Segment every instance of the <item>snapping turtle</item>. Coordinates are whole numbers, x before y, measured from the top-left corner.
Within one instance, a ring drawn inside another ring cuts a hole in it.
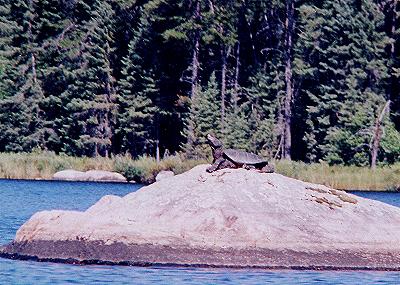
[[[220,169],[227,168],[237,168],[242,167],[248,169],[257,169],[263,172],[274,172],[274,167],[268,164],[268,161],[264,158],[256,154],[234,149],[224,149],[222,142],[210,134],[208,134],[207,137],[208,142],[212,150],[213,159],[213,163],[208,169],[207,167],[207,172],[213,172]]]

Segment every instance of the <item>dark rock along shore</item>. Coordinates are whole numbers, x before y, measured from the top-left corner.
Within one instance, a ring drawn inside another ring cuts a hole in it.
[[[269,174],[241,169],[226,169],[209,174],[205,172],[206,164],[182,174],[154,183],[124,197],[106,196],[84,212],[54,210],[37,213],[19,229],[13,242],[0,249],[0,256],[11,258],[88,264],[163,265],[243,267],[313,269],[369,269],[400,270],[400,209],[380,202],[362,198],[323,186],[300,181],[277,174]]]

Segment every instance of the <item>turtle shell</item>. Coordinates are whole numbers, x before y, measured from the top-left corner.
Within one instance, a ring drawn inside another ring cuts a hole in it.
[[[254,165],[255,164],[267,163],[268,161],[264,158],[256,154],[234,149],[227,149],[223,151],[225,155],[234,162],[242,164]]]

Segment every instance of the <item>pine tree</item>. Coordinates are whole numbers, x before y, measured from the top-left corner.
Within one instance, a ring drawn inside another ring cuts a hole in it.
[[[141,11],[141,15],[128,48],[128,54],[123,60],[122,77],[119,82],[119,90],[118,101],[120,108],[118,118],[118,127],[117,132],[120,137],[122,146],[122,151],[127,151],[135,157],[140,155],[154,153],[157,138],[156,134],[157,126],[156,117],[160,110],[157,110],[157,99],[159,95],[158,83],[154,78],[153,69],[146,70],[146,66],[144,58],[149,51],[148,43],[151,42],[150,34],[151,28],[151,24],[148,20],[148,11]]]
[[[239,149],[248,151],[252,151],[251,140],[251,127],[249,123],[248,117],[243,109],[238,107],[236,108],[228,108],[226,114],[226,118],[223,130],[222,129],[223,136],[222,134],[224,145],[225,147]]]
[[[43,92],[43,96],[40,105],[43,116],[43,123],[42,128],[44,144],[43,142],[43,148],[52,150],[58,152],[62,150],[62,145],[59,130],[62,129],[59,123],[63,115],[60,96],[66,89],[68,84],[65,79],[64,72],[66,61],[67,63],[63,42],[69,35],[74,26],[62,2],[55,0],[42,0],[37,2],[36,7],[37,19],[36,24],[37,30],[37,34],[35,42],[37,43],[37,65],[39,70],[38,77],[40,80]]]
[[[270,157],[360,165],[390,163],[400,160],[396,140],[400,126],[399,73],[399,15],[400,3],[396,1],[350,0],[306,1],[289,0],[285,1],[167,0],[132,1],[98,0],[0,0],[0,151],[31,151],[36,148],[75,155],[104,155],[130,152],[133,156],[157,154],[167,149],[173,153],[187,140],[186,149],[191,156],[204,156],[203,136],[210,131],[221,137],[228,146],[249,150]],[[382,107],[390,100],[390,109],[382,118]]]
[[[116,107],[115,100],[114,80],[112,67],[113,35],[113,21],[114,15],[112,7],[108,2],[94,1],[91,5],[90,20],[83,22],[85,29],[80,48],[80,52],[77,56],[76,60],[78,64],[76,69],[72,71],[71,75],[75,80],[69,87],[64,95],[71,102],[66,105],[68,116],[68,120],[65,133],[68,136],[69,144],[66,145],[72,149],[65,149],[66,152],[73,152],[93,156],[101,155],[108,156],[111,150],[114,120]],[[80,3],[83,4],[88,5],[88,3]]]
[[[268,157],[275,157],[282,153],[283,129],[282,107],[281,106],[285,96],[284,89],[285,84],[284,79],[283,66],[278,62],[274,65],[268,65],[268,70],[260,69],[255,76],[251,77],[251,86],[246,89],[248,98],[247,109],[251,134],[250,139],[252,151],[260,153]]]
[[[219,105],[219,89],[216,80],[215,73],[212,73],[207,86],[204,90],[200,89],[196,97],[191,100],[190,113],[188,118],[187,127],[185,131],[185,136],[191,136],[190,140],[182,147],[188,157],[197,158],[204,158],[208,152],[208,147],[206,144],[206,134],[211,133],[218,137],[221,133],[220,117],[221,117]],[[193,126],[193,130],[189,130],[189,125]]]
[[[216,45],[215,52],[217,59],[215,60],[218,67],[221,71],[220,75],[221,103],[220,101],[221,117],[221,125],[224,129],[226,106],[229,101],[228,94],[229,96],[229,88],[228,84],[229,80],[229,60],[237,43],[237,37],[239,14],[241,4],[234,1],[216,1],[209,1],[208,10],[203,16],[203,20],[205,29],[203,32],[203,40],[205,45]]]
[[[14,87],[15,86],[10,79],[15,79],[17,74],[6,74],[12,71],[16,72],[16,70],[11,68],[13,60],[12,57],[15,47],[13,47],[13,37],[16,32],[17,34],[16,24],[15,20],[11,18],[11,1],[3,0],[0,3],[0,69],[0,98],[4,98],[15,92]]]
[[[398,162],[400,159],[400,133],[395,127],[394,123],[387,119],[385,123],[384,133],[383,134],[379,156],[381,161],[387,164],[392,164]]]
[[[36,1],[32,0],[27,1],[19,0],[3,7],[8,10],[8,17],[1,17],[6,26],[5,32],[7,33],[7,27],[10,28],[10,24],[14,26],[13,33],[8,29],[8,36],[5,41],[9,43],[3,49],[2,57],[8,63],[3,71],[1,82],[2,93],[6,96],[0,103],[0,109],[3,113],[0,117],[1,132],[0,139],[5,150],[12,151],[29,151],[35,148],[44,148],[43,125],[43,113],[40,107],[40,103],[43,97],[43,92],[38,74],[37,59],[38,47],[36,43],[37,34],[36,17]],[[13,112],[12,116],[8,116],[8,112]]]
[[[166,16],[168,20],[167,28],[163,31],[162,35],[165,40],[169,42],[178,42],[186,46],[190,53],[186,55],[186,70],[182,71],[182,75],[180,81],[186,83],[184,88],[185,92],[184,96],[194,100],[199,92],[201,75],[200,74],[201,68],[200,64],[201,42],[204,37],[204,32],[205,28],[204,21],[204,14],[210,10],[210,5],[212,5],[212,1],[198,0],[193,1],[183,0],[173,2],[172,18],[168,13]],[[194,128],[192,120],[188,119],[185,133],[186,133],[187,145],[192,145],[191,148],[195,148],[195,142],[191,139],[195,137]]]
[[[303,66],[308,69],[310,78],[307,91],[310,102],[308,109],[308,122],[309,130],[306,136],[311,160],[322,159],[326,160],[330,163],[346,163],[362,165],[368,164],[369,156],[368,141],[371,137],[369,129],[373,124],[377,108],[384,100],[384,85],[387,74],[386,62],[383,55],[385,47],[388,43],[388,39],[384,33],[379,30],[382,25],[383,15],[372,1],[367,0],[361,1],[359,6],[350,1],[330,1],[325,3],[322,8],[303,6],[302,11],[305,20],[303,28],[307,31],[302,40],[308,54],[308,61]]]

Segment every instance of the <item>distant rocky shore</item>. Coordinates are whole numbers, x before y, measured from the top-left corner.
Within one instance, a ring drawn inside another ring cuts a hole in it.
[[[400,270],[400,209],[380,202],[359,197],[321,185],[303,182],[274,173],[261,173],[252,170],[238,169],[225,169],[212,173],[205,172],[207,165],[200,165],[185,173],[165,178],[124,197],[109,195],[105,196],[84,212],[55,210],[36,213],[19,229],[13,242],[0,248],[0,253],[3,257],[88,264],[92,263],[107,264],[145,265],[149,264],[166,265],[244,267],[314,269],[367,269]]]
[[[84,172],[71,169],[59,171],[53,175],[53,180],[76,181],[85,181],[108,182],[127,182],[127,179],[122,175],[116,172],[107,171],[99,170],[91,170]]]

